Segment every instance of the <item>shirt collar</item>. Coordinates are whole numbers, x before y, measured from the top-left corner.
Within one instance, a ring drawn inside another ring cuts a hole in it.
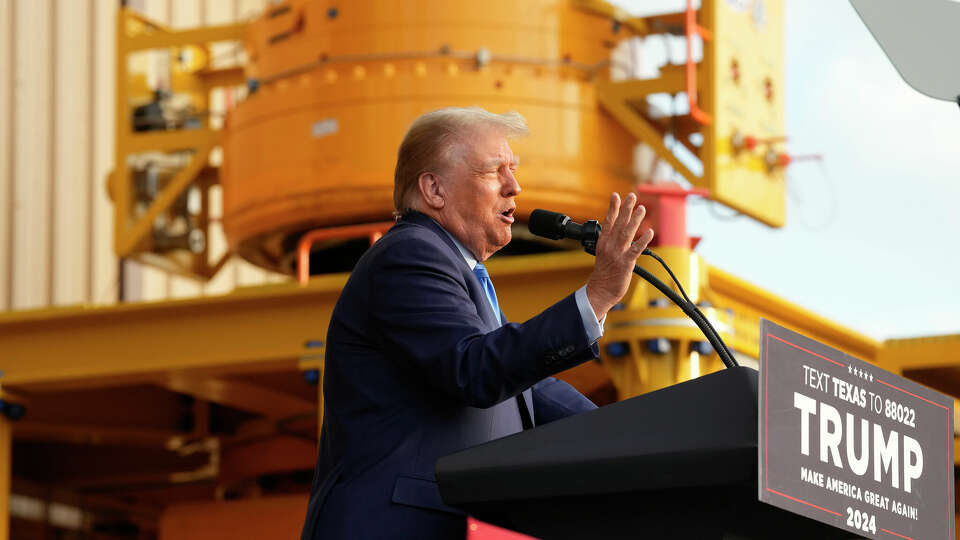
[[[461,242],[445,229],[441,227],[441,228],[448,236],[454,243],[459,250],[464,259],[471,270],[475,268],[478,263],[478,261],[473,255]]]

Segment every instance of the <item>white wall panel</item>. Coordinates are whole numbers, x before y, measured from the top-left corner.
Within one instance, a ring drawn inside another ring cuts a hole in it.
[[[115,23],[117,2],[113,0],[95,0],[91,6],[93,17],[91,32],[93,39],[91,43],[94,78],[92,107],[94,125],[92,131],[92,217],[93,229],[90,265],[92,269],[91,278],[91,303],[112,303],[117,300],[118,294],[117,260],[113,250],[113,207],[106,190],[106,179],[113,166],[114,132],[115,54]]]
[[[13,72],[15,68],[14,46],[17,36],[13,23],[14,13],[14,0],[0,0],[0,311],[9,309],[12,289],[12,244],[11,240],[12,230],[12,214],[13,164],[11,160],[15,142],[13,131],[12,106],[13,91],[15,80]]]
[[[48,305],[50,300],[50,242],[51,122],[52,117],[51,102],[51,2],[47,0],[17,2],[15,23],[17,27],[14,123],[16,142],[14,155],[13,246],[12,272],[14,281],[12,304],[13,309],[30,309]]]
[[[91,100],[91,75],[90,25],[91,11],[87,3],[70,0],[56,0],[54,4],[56,29],[54,35],[55,57],[53,93],[55,136],[53,140],[53,219],[53,303],[58,305],[84,303],[89,296],[89,256],[91,249],[90,199],[93,189],[89,163],[92,157],[92,141],[88,140]]]
[[[128,276],[138,284],[134,286],[131,282],[128,300],[135,301],[157,301],[167,299],[170,295],[169,273],[147,265],[136,263],[130,263]],[[169,0],[140,0],[129,4],[135,9],[149,18],[169,25],[170,5]],[[169,65],[167,60],[160,52],[150,52],[148,62],[148,74],[147,79],[151,86],[159,85],[164,86],[169,85],[169,77],[167,71]]]

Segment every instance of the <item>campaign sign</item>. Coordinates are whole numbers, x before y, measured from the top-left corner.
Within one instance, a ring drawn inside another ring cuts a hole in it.
[[[954,540],[953,399],[765,320],[761,322],[758,419],[759,500],[867,538],[920,540],[933,539]]]

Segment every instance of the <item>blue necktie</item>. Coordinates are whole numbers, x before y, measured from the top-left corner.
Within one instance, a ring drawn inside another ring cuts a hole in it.
[[[486,269],[482,264],[478,262],[473,270],[481,285],[490,303],[497,320],[502,326],[503,322],[500,315],[500,310],[495,290],[489,275]],[[516,397],[522,425],[524,430],[532,428],[533,424],[523,393],[519,393]]]
[[[502,325],[502,321],[500,315],[500,310],[495,290],[489,275],[486,269],[479,261],[474,268],[473,271],[480,283],[490,303],[497,321]]]

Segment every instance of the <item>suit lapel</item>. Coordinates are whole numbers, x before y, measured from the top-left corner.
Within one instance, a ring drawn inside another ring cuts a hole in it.
[[[468,266],[461,253],[448,234],[436,221],[422,213],[412,211],[401,217],[401,223],[408,223],[425,227],[434,232],[445,246],[454,254],[467,286],[469,295],[474,304],[481,319],[486,326],[485,331],[489,332],[501,327],[501,316],[504,325],[508,320],[502,312],[498,315],[494,313],[491,305],[477,277]],[[528,389],[523,392],[524,400],[532,421],[535,417],[533,407],[532,389]],[[514,409],[514,414],[519,415],[519,409]],[[516,406],[519,407],[519,400]]]
[[[455,257],[459,264],[463,278],[467,285],[469,296],[475,305],[479,315],[486,327],[485,331],[490,332],[500,327],[501,323],[493,311],[491,304],[477,278],[464,259],[459,249],[453,242],[448,233],[434,220],[428,216],[419,212],[412,211],[401,217],[401,222],[414,224],[426,227],[436,234],[443,244]]]

